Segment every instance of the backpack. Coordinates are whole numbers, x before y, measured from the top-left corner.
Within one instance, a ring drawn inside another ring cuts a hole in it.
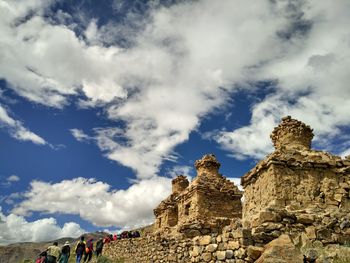
[[[86,249],[86,253],[88,253],[93,250],[93,244],[91,240],[88,240],[86,246],[85,251]]]
[[[36,263],[46,263],[47,261],[47,253],[48,252],[44,251],[40,253],[37,258],[35,262]]]
[[[76,254],[83,254],[85,250],[85,243],[82,241],[80,241],[77,246],[76,250]]]
[[[35,262],[36,263],[45,263],[46,261],[46,257],[45,256],[41,256],[37,258]]]

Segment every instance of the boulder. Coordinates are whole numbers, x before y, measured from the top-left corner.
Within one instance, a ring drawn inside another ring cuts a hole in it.
[[[301,252],[296,248],[292,242],[291,238],[288,235],[284,234],[267,244],[263,253],[258,259],[255,263],[274,263],[278,262],[283,263],[298,263],[303,262],[303,256]]]
[[[255,260],[260,257],[262,253],[265,250],[261,247],[253,246],[248,246],[247,251],[248,256],[251,258]]]

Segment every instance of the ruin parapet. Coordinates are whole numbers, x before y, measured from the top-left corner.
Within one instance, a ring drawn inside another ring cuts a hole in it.
[[[185,190],[189,185],[189,181],[188,180],[185,176],[181,175],[172,180],[172,193],[175,194],[179,194]]]
[[[221,165],[217,160],[214,154],[205,154],[201,159],[196,161],[195,163],[195,167],[197,171],[197,176],[218,176],[219,174],[219,172],[218,171]]]
[[[286,148],[287,149],[311,149],[311,143],[313,136],[313,131],[309,126],[302,122],[295,119],[293,119],[289,116],[282,118],[282,122],[274,129],[270,136],[272,140],[273,144],[276,149]]]

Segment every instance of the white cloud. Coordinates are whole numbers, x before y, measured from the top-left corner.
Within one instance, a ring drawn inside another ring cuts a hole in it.
[[[0,31],[2,36],[0,44],[0,77],[6,79],[17,93],[32,101],[54,107],[64,107],[69,97],[82,92],[87,97],[80,105],[91,106],[103,106],[109,120],[124,122],[121,127],[96,128],[95,140],[107,157],[133,169],[141,179],[150,178],[158,173],[162,161],[166,159],[175,160],[174,147],[188,140],[190,132],[197,129],[202,118],[227,103],[230,94],[240,85],[243,89],[254,89],[253,81],[270,80],[277,82],[275,93],[252,107],[252,118],[249,125],[231,132],[220,132],[214,138],[236,158],[260,158],[271,149],[268,134],[281,116],[288,114],[301,119],[314,127],[318,141],[324,141],[325,136],[342,135],[342,127],[349,126],[350,122],[347,116],[350,94],[347,84],[349,79],[346,69],[350,67],[349,54],[348,12],[350,8],[347,0],[340,0],[335,4],[329,0],[286,1],[288,0],[250,2],[241,0],[233,1],[188,1],[165,8],[154,9],[149,18],[141,21],[139,27],[120,26],[115,30],[115,23],[109,23],[99,28],[96,20],[90,20],[84,34],[86,40],[75,35],[70,26],[51,24],[42,15],[48,3],[33,0],[21,6],[18,1],[12,2],[1,1]],[[120,47],[110,37],[116,37],[118,31],[125,37],[130,36],[132,45],[128,47]],[[16,137],[40,141],[34,134],[21,131]],[[14,25],[14,21],[26,16],[32,10],[36,11],[28,19]],[[115,8],[120,7],[120,2],[116,1]]]
[[[3,201],[4,202],[9,205],[14,205],[16,201],[17,200],[18,200],[23,197],[22,196],[21,193],[15,192],[16,193],[12,193],[9,195],[5,196],[1,196],[0,205]],[[6,183],[8,184],[2,184],[5,186],[9,186],[12,184],[8,182]]]
[[[84,141],[88,141],[92,138],[90,137],[86,134],[82,130],[74,128],[75,129],[70,129],[70,131],[74,138],[80,142]]]
[[[171,180],[166,178],[155,177],[135,183],[126,190],[112,190],[108,184],[92,179],[78,178],[71,180],[65,180],[58,183],[52,184],[40,181],[33,181],[28,192],[23,194],[25,200],[21,202],[14,208],[12,212],[19,215],[26,215],[32,211],[38,211],[48,213],[53,213],[76,214],[82,218],[99,226],[111,226],[127,228],[150,224],[154,221],[153,210],[159,202],[169,195],[171,191]]]
[[[6,128],[9,132],[11,136],[19,140],[24,141],[30,141],[36,144],[44,145],[46,142],[45,140],[36,134],[30,131],[23,126],[22,122],[15,120],[11,117],[9,115],[4,107],[0,105],[0,127],[2,126]]]
[[[106,105],[107,116],[113,120],[123,121],[125,126],[120,137],[111,138],[109,128],[104,132],[101,128],[96,136],[99,146],[102,141],[107,157],[135,170],[140,178],[150,178],[158,172],[159,167],[164,159],[174,159],[173,148],[186,141],[190,132],[197,128],[201,118],[227,102],[227,91],[232,89],[235,82],[243,81],[247,76],[246,68],[274,55],[275,50],[269,48],[279,40],[274,34],[287,23],[282,15],[271,11],[271,4],[267,1],[260,1],[254,4],[254,8],[242,0],[236,2],[228,1],[213,2],[207,1],[182,3],[168,8],[156,8],[150,18],[143,21],[142,31],[133,32],[132,28],[122,27],[133,38],[133,45],[128,48],[121,48],[115,45],[103,46],[99,43],[112,31],[113,23],[98,29],[96,22],[92,20],[85,33],[88,43],[77,37],[69,27],[49,24],[43,17],[37,14],[17,26],[12,26],[14,20],[25,15],[25,10],[21,13],[9,12],[13,7],[9,4],[1,6],[3,14],[1,31],[4,39],[0,44],[4,59],[0,66],[1,77],[5,78],[17,93],[32,101],[55,107],[63,107],[67,102],[67,96],[74,95],[80,90],[88,97],[84,105]],[[105,142],[111,143],[106,147]],[[27,12],[32,8],[26,8]]]
[[[270,14],[270,5],[266,2],[260,1],[254,9],[240,1],[236,3],[229,1],[222,1],[218,3],[210,1],[203,1],[178,5],[168,9],[161,9],[154,12],[152,18],[153,23],[146,26],[145,32],[138,36],[135,47],[124,53],[125,60],[138,61],[130,66],[128,74],[133,74],[138,82],[130,84],[139,88],[136,94],[116,105],[110,106],[107,111],[109,118],[116,120],[123,120],[127,126],[113,138],[109,129],[98,131],[97,140],[105,146],[109,141],[110,148],[107,153],[108,157],[134,169],[140,178],[147,178],[156,174],[162,161],[167,158],[174,159],[173,150],[175,146],[186,141],[190,132],[197,128],[201,118],[210,112],[226,103],[228,96],[227,91],[233,90],[233,83],[245,80],[245,68],[272,55],[274,50],[263,50],[277,41],[274,33],[284,25],[284,19],[277,14]],[[264,23],[264,31],[257,26]],[[250,46],[245,45],[246,40],[250,42]],[[254,41],[249,40],[254,34]],[[191,23],[187,20],[191,16]],[[237,3],[241,8],[237,9]]]
[[[18,182],[20,179],[20,177],[16,175],[12,175],[6,178],[8,179],[5,179],[9,182]]]
[[[6,215],[2,212],[0,206],[0,244],[3,245],[19,242],[36,242],[49,241],[65,237],[77,237],[85,232],[79,225],[73,222],[67,222],[61,227],[58,225],[56,220],[53,217],[40,219],[32,222],[28,222],[24,217],[13,214]]]
[[[271,59],[256,71],[256,78],[271,80],[277,80],[277,86],[274,94],[267,97],[252,107],[252,117],[249,125],[240,128],[233,131],[225,131],[217,133],[214,139],[237,158],[261,158],[272,149],[269,135],[275,125],[279,122],[281,117],[288,115],[303,121],[312,127],[316,136],[314,140],[318,147],[340,153],[343,145],[348,140],[346,131],[342,128],[349,127],[350,123],[349,115],[350,109],[350,90],[348,86],[350,79],[347,69],[350,65],[350,51],[349,44],[350,34],[346,26],[350,23],[348,13],[350,9],[350,3],[346,1],[338,1],[335,5],[330,1],[318,1],[310,0],[299,6],[299,23],[303,19],[310,22],[311,28],[306,34],[296,34],[284,42],[284,49],[280,56]],[[341,142],[337,145],[332,145],[334,136]]]

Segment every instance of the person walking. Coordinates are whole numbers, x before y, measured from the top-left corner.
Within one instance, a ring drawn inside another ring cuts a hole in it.
[[[84,263],[87,262],[89,262],[91,260],[93,252],[93,239],[91,238],[87,241],[86,246],[86,252],[84,258]]]
[[[75,248],[76,258],[76,263],[80,263],[84,254],[85,254],[86,246],[86,244],[84,240],[84,236],[81,236],[80,240],[77,244]]]
[[[61,255],[59,261],[59,263],[68,263],[68,260],[70,256],[70,246],[68,241],[67,240],[61,250]]]
[[[59,247],[57,242],[54,242],[53,245],[48,247],[47,252],[47,263],[57,263],[57,261],[59,258],[61,254],[61,251]]]
[[[96,256],[99,257],[102,253],[104,242],[103,244],[103,239],[101,238],[97,241],[96,246]]]

